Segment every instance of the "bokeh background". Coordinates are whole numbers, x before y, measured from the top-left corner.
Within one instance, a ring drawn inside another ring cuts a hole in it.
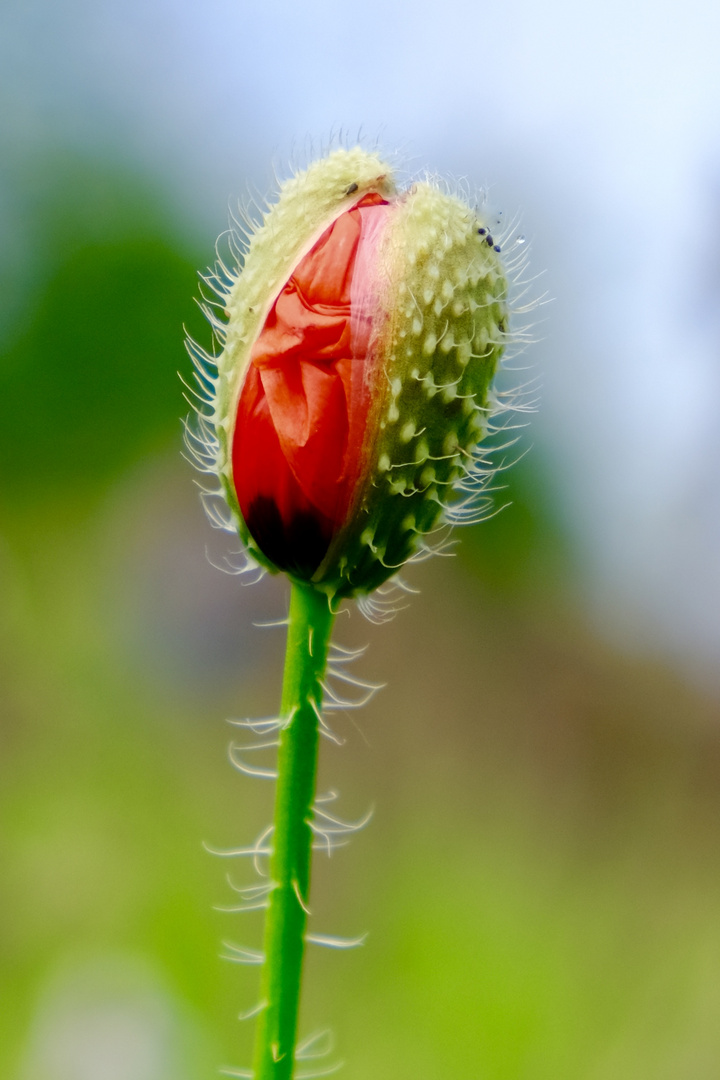
[[[332,1027],[346,1077],[403,1080],[714,1080],[720,1073],[720,514],[719,451],[720,9],[706,0],[580,6],[564,1],[378,3],[120,0],[4,0],[0,17],[0,1072],[11,1080],[197,1080],[249,1061],[252,1025],[236,1018],[256,1002],[257,972],[219,960],[222,939],[258,945],[260,919],[219,912],[248,870],[204,851],[250,842],[268,820],[272,792],[229,767],[225,718],[273,714],[279,691],[283,631],[252,625],[284,616],[287,590],[274,578],[249,588],[210,566],[225,550],[202,516],[190,469],[180,458],[182,323],[203,343],[209,338],[193,299],[229,210],[335,139],[377,141],[413,174],[427,168],[487,189],[487,200],[531,240],[539,309],[533,372],[544,382],[542,407],[518,449],[529,451],[506,477],[505,511],[463,535],[457,556],[414,568],[409,580],[422,591],[390,626],[373,628],[354,613],[339,620],[338,641],[370,646],[356,673],[389,684],[363,711],[335,717],[345,747],[322,746],[321,785],[339,788],[343,814],[357,818],[374,803],[374,822],[348,849],[317,863],[312,907],[318,932],[370,935],[361,951],[310,954],[302,1028]]]

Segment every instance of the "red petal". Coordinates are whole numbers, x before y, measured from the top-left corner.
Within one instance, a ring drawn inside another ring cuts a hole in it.
[[[361,452],[373,385],[369,349],[372,327],[373,257],[387,205],[378,195],[369,195],[336,220],[301,261],[279,295],[252,350],[251,362],[240,397],[232,453],[234,481],[243,518],[259,545],[274,562],[288,569],[295,565],[290,543],[303,547],[296,523],[304,522],[300,533],[312,533],[314,553],[306,552],[309,561],[321,562],[334,530],[342,524],[362,469]],[[269,546],[289,550],[271,555],[259,533],[282,531]]]

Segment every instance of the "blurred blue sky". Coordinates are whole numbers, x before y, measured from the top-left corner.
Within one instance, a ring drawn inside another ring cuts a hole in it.
[[[541,344],[532,351],[544,385],[542,410],[533,424],[533,441],[552,464],[563,510],[586,556],[585,589],[597,622],[629,643],[670,649],[707,674],[720,655],[720,481],[719,301],[720,297],[720,7],[707,1],[582,6],[561,0],[540,4],[516,0],[495,7],[459,0],[436,3],[242,2],[171,3],[166,0],[6,0],[0,13],[0,152],[6,161],[28,161],[51,145],[121,156],[159,179],[196,236],[208,238],[226,227],[228,205],[252,186],[267,191],[274,166],[281,172],[339,131],[363,134],[399,156],[411,172],[426,168],[488,187],[491,206],[523,215],[522,229],[533,241],[533,269],[548,271],[537,287],[555,299],[539,311]],[[7,251],[22,253],[23,238],[14,227],[13,205],[0,197],[0,236]]]

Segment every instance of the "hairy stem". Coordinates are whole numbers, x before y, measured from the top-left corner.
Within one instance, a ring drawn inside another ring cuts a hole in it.
[[[289,721],[281,731],[270,874],[274,885],[266,918],[264,946],[265,958],[262,974],[261,999],[265,1004],[258,1021],[253,1068],[254,1080],[289,1080],[293,1075],[301,978],[304,951],[310,876],[312,834],[309,824],[315,793],[319,734],[317,713],[322,703],[321,680],[325,670],[330,635],[334,618],[326,595],[309,586],[292,584],[281,709],[281,716]]]

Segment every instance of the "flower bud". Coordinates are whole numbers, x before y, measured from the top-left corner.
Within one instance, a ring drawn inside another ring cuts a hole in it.
[[[477,447],[486,431],[492,407],[490,387],[507,339],[507,280],[488,225],[466,203],[426,181],[397,192],[390,167],[374,154],[358,148],[336,151],[282,184],[278,200],[249,234],[241,272],[220,267],[212,281],[228,321],[223,322],[207,310],[223,348],[210,372],[206,355],[191,345],[206,392],[206,408],[190,438],[205,470],[217,476],[230,513],[222,523],[237,529],[250,555],[263,566],[317,586],[336,598],[371,592],[427,546],[426,538],[441,524],[469,517],[473,494],[483,488],[485,473],[477,464]]]

